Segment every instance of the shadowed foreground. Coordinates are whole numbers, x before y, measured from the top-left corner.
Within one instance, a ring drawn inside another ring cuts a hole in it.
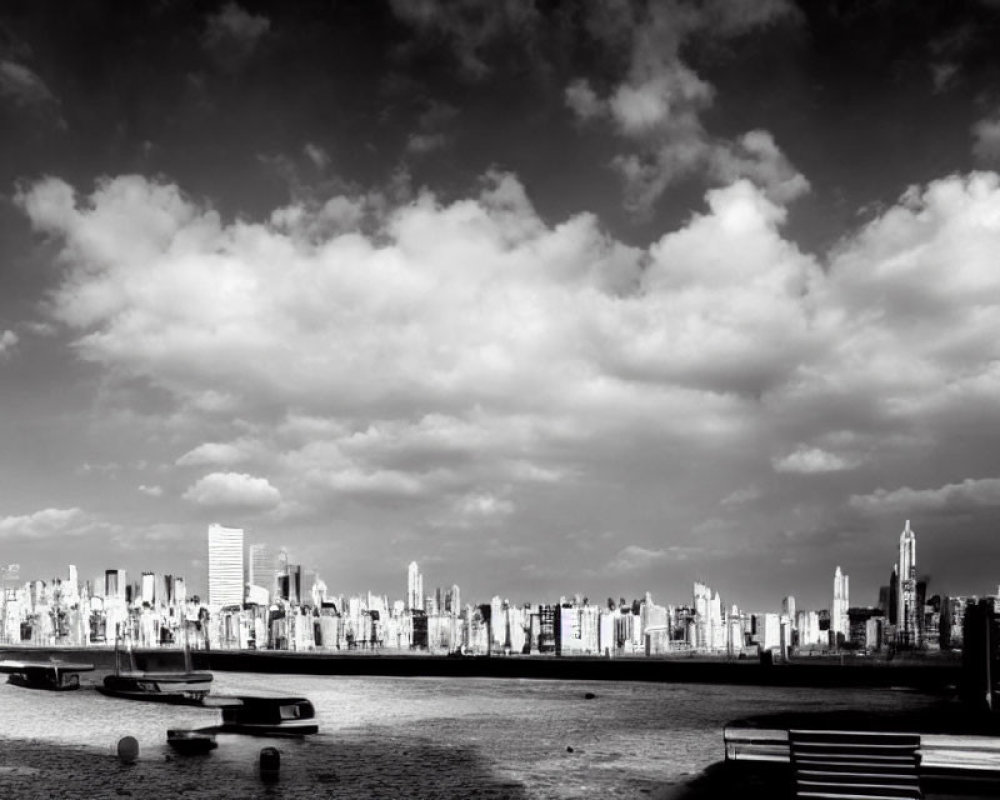
[[[324,748],[304,747],[297,740],[277,744],[281,753],[281,773],[278,782],[264,785],[257,776],[256,761],[234,762],[212,755],[185,757],[159,751],[143,753],[134,765],[122,764],[107,751],[70,748],[47,743],[13,740],[0,742],[0,796],[8,800],[40,800],[44,798],[112,798],[131,797],[235,798],[252,797],[286,798],[361,798],[384,797],[446,798],[525,798],[529,796],[521,784],[492,777],[485,764],[469,749],[382,738],[376,741],[332,741]],[[220,752],[227,744],[220,736]]]

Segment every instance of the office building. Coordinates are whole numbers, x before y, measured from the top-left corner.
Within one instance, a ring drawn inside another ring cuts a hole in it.
[[[408,579],[407,608],[411,610],[423,610],[424,606],[423,583],[423,576],[420,574],[418,565],[415,561],[410,563],[408,570]]]
[[[849,639],[850,631],[849,614],[849,576],[843,575],[840,566],[836,566],[833,591],[833,605],[831,610],[830,629],[833,635],[833,644],[839,644],[841,636],[845,641]]]
[[[125,570],[110,569],[105,571],[105,589],[104,596],[108,599],[117,599],[124,600],[126,596],[126,591],[127,579]]]
[[[208,551],[209,605],[215,607],[242,604],[244,595],[243,542],[244,531],[239,528],[229,528],[213,523],[208,527]]]
[[[897,639],[901,645],[916,646],[920,644],[920,632],[923,610],[918,604],[915,533],[911,528],[908,519],[899,540],[899,565],[897,615]]]
[[[267,544],[258,543],[250,546],[248,559],[249,577],[248,582],[253,586],[257,586],[267,591],[269,598],[275,595],[277,582],[277,576],[287,569],[287,554],[285,554],[285,563],[284,567],[279,567],[280,553]]]

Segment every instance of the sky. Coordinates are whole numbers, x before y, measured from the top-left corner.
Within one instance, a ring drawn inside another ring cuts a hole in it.
[[[552,601],[562,595],[689,601],[693,580],[708,581],[728,604],[769,611],[792,593],[801,607],[828,608],[836,566],[851,576],[853,604],[873,604],[892,567],[906,519],[917,533],[917,565],[932,594],[993,594],[1000,580],[1000,170],[1000,4],[994,0],[940,3],[755,0],[556,2],[549,0],[329,0],[297,3],[14,0],[0,8],[0,561],[21,564],[20,578],[60,576],[71,562],[88,578],[112,567],[183,574],[194,589],[205,588],[208,523],[244,527],[247,541],[287,547],[290,558],[318,571],[332,592],[405,594],[407,563],[419,561],[426,587],[461,585],[464,598]]]

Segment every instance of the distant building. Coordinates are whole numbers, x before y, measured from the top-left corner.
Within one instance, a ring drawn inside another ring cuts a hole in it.
[[[815,611],[798,611],[796,615],[796,627],[798,635],[798,646],[803,647],[813,647],[828,644],[828,635],[820,629],[820,623],[819,614]]]
[[[242,604],[245,590],[243,559],[243,551],[244,531],[239,528],[229,528],[213,523],[208,527],[208,575],[209,591],[208,604],[213,607]]]
[[[840,566],[837,566],[834,577],[833,600],[833,605],[831,610],[830,627],[831,632],[834,637],[842,636],[845,641],[850,638],[850,625],[848,612],[849,608],[849,576],[843,575]],[[839,643],[839,638],[835,638],[833,644]]]
[[[920,631],[923,609],[918,602],[918,589],[917,585],[915,533],[910,527],[910,521],[907,520],[899,541],[899,572],[897,610],[897,638],[900,644],[908,646],[918,646],[920,642]]]
[[[139,599],[141,603],[151,606],[155,605],[157,596],[156,585],[156,577],[154,573],[150,572],[143,572],[141,576],[140,594]]]
[[[279,571],[279,553],[270,545],[263,542],[250,545],[248,554],[249,582],[251,586],[259,587],[268,593],[269,598],[275,596],[277,578]]]
[[[126,589],[127,583],[125,570],[113,569],[105,570],[105,579],[104,583],[105,587],[104,596],[110,599],[124,600],[126,596]]]
[[[794,596],[786,596],[782,602],[782,614],[789,619],[793,627],[796,625],[796,601]]]
[[[420,573],[417,562],[410,562],[408,570],[407,608],[411,610],[423,610],[424,606],[423,583],[423,577]]]

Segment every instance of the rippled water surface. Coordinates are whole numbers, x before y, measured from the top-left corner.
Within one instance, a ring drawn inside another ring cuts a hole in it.
[[[722,727],[731,719],[767,711],[852,708],[901,709],[929,704],[931,700],[911,693],[882,690],[810,689],[684,684],[605,683],[527,680],[284,676],[216,672],[213,694],[282,691],[311,698],[317,710],[322,733],[304,740],[281,743],[287,771],[319,763],[335,763],[341,787],[371,778],[389,796],[408,781],[433,782],[440,769],[427,767],[430,761],[469,774],[468,780],[510,787],[511,796],[559,797],[647,796],[652,790],[681,781],[723,757]],[[107,753],[122,734],[138,738],[144,758],[167,759],[166,728],[210,725],[219,718],[216,711],[106,698],[87,686],[76,692],[51,693],[0,684],[0,714],[5,738],[98,748]],[[252,763],[266,740],[220,735],[220,748],[209,757],[221,767],[240,769]],[[85,682],[95,683],[99,677],[83,676]]]

